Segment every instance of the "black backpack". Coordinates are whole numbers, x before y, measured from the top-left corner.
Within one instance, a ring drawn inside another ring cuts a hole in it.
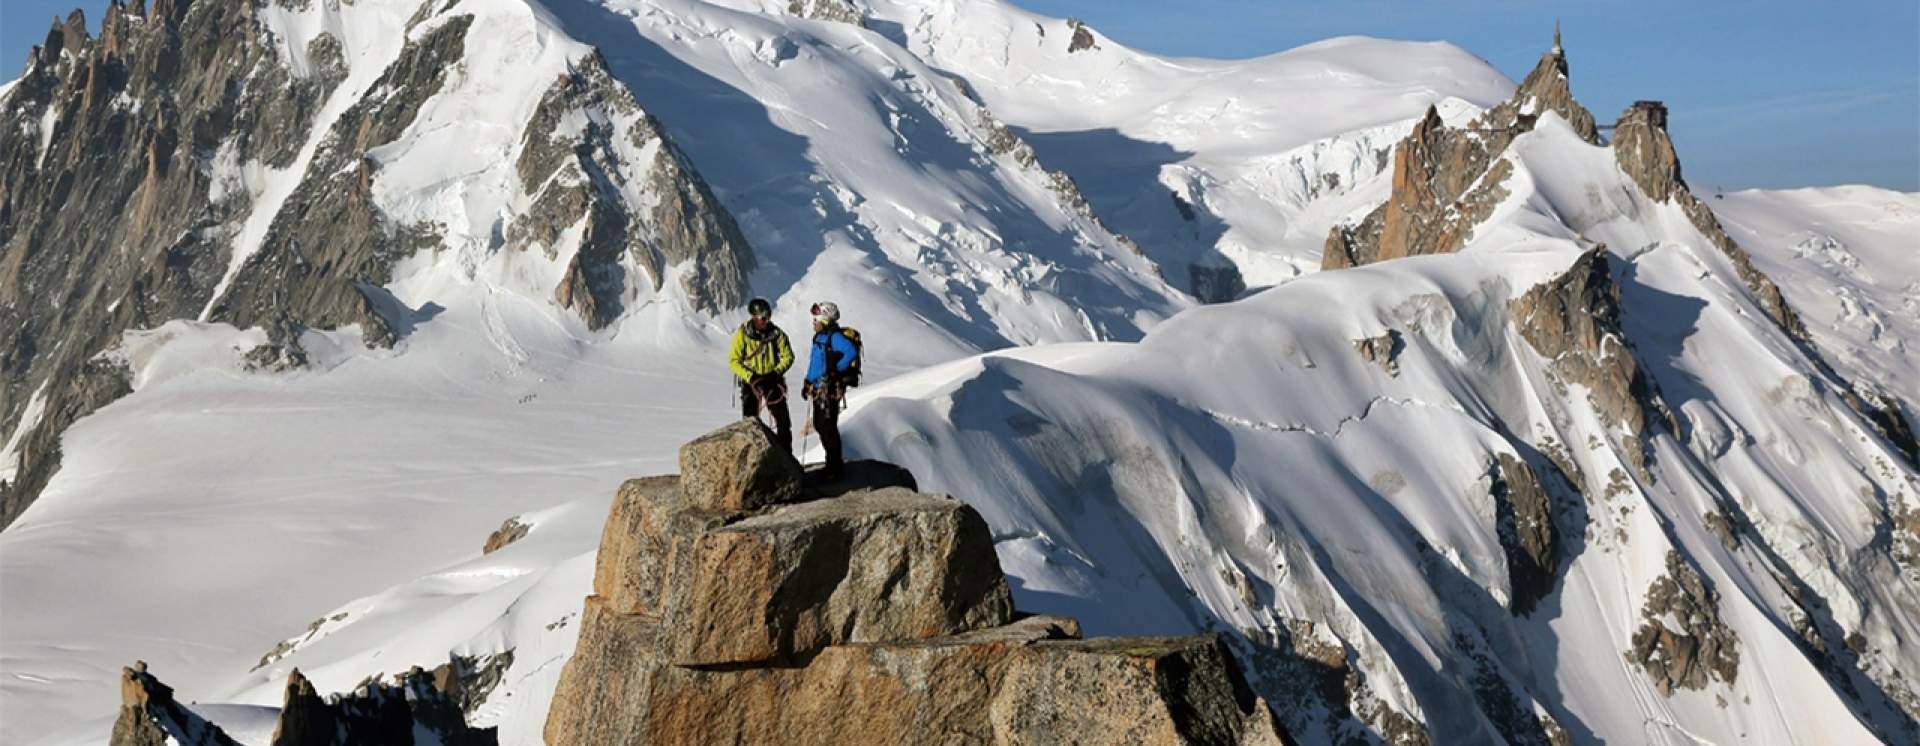
[[[842,326],[836,330],[854,345],[856,351],[853,360],[845,372],[837,374],[836,380],[848,387],[858,387],[860,382],[864,352],[863,342],[860,333],[855,329]]]

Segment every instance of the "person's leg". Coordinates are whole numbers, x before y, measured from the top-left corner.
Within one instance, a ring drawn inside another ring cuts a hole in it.
[[[840,407],[839,399],[830,392],[823,392],[815,398],[814,428],[820,435],[823,448],[825,452],[825,472],[831,477],[837,477],[843,466],[843,457],[837,423]]]
[[[785,397],[781,396],[779,400],[768,405],[776,424],[776,441],[782,449],[792,454],[792,432],[789,406]]]
[[[742,413],[742,418],[757,418],[759,413],[759,400],[750,384],[743,381],[739,385],[739,396],[741,401]]]

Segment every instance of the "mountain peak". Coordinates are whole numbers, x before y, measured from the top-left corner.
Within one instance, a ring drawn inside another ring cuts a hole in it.
[[[1517,116],[1536,115],[1550,111],[1558,114],[1572,125],[1576,133],[1591,144],[1598,144],[1597,128],[1593,115],[1575,99],[1570,88],[1569,65],[1556,23],[1554,44],[1547,52],[1543,53],[1535,67],[1521,83],[1509,104],[1515,107]]]
[[[1455,251],[1465,245],[1475,225],[1485,219],[1509,191],[1503,186],[1512,166],[1502,157],[1517,137],[1533,130],[1542,112],[1557,113],[1586,144],[1599,145],[1598,130],[1593,115],[1572,96],[1565,54],[1556,26],[1555,42],[1508,100],[1490,109],[1464,127],[1448,128],[1433,105],[1395,149],[1391,198],[1355,226],[1334,226],[1322,252],[1322,269],[1337,269],[1385,259]]]

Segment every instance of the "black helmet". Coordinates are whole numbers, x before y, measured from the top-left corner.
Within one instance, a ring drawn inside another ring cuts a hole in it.
[[[751,317],[769,317],[771,314],[771,307],[769,302],[763,298],[754,298],[749,303],[747,308]]]

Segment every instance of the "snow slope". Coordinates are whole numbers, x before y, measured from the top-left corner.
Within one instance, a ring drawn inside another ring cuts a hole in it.
[[[1748,248],[1759,268],[1776,278],[1787,298],[1804,317],[1815,340],[1842,372],[1854,380],[1871,382],[1906,405],[1908,419],[1915,419],[1914,405],[1920,402],[1920,359],[1909,346],[1920,340],[1920,194],[1893,192],[1859,185],[1785,191],[1742,191],[1710,202],[1730,234]]]
[[[1366,681],[1353,709],[1370,697],[1427,724],[1441,743],[1541,736],[1495,717],[1508,690],[1520,712],[1548,715],[1575,740],[1646,743],[1832,743],[1914,739],[1891,700],[1914,701],[1899,673],[1915,665],[1916,586],[1879,537],[1896,505],[1915,498],[1915,473],[1842,403],[1741,289],[1733,268],[1672,206],[1651,204],[1614,166],[1610,152],[1582,144],[1556,116],[1516,143],[1514,193],[1461,255],[1406,260],[1305,278],[1235,304],[1192,311],[1089,366],[1058,366],[993,357],[892,382],[918,390],[904,397],[873,390],[847,426],[861,453],[907,464],[927,487],[969,496],[1002,534],[1001,553],[1027,607],[1083,615],[1094,633],[1231,629],[1257,649],[1301,645],[1302,629],[1344,642]],[[1643,249],[1610,261],[1622,290],[1626,339],[1681,424],[1650,439],[1653,459],[1645,475],[1583,396],[1562,396],[1550,366],[1517,332],[1507,302],[1569,264],[1590,240]],[[1494,453],[1522,456],[1565,447],[1585,497],[1574,513],[1574,553],[1555,590],[1532,615],[1512,615],[1487,466]],[[1717,589],[1719,615],[1739,639],[1738,677],[1665,697],[1627,659],[1648,593],[1672,551]],[[1860,668],[1823,685],[1822,661],[1795,634],[1812,620],[1827,640],[1862,635]],[[1389,327],[1406,335],[1397,377],[1361,359],[1350,343]],[[1856,237],[1866,258],[1895,257],[1893,279],[1911,253],[1885,218]],[[1288,723],[1310,741],[1339,740],[1353,725],[1293,711]],[[1802,228],[1784,211],[1768,239],[1837,218],[1790,195],[1747,195],[1801,203]],[[1751,531],[1728,543],[1716,537],[1713,513],[1752,521]],[[1858,193],[1899,218],[1907,195]],[[1268,678],[1270,692],[1311,683]],[[1876,212],[1849,199],[1840,215]],[[1115,598],[1129,599],[1127,614],[1109,613]],[[1800,288],[1818,281],[1802,274],[1783,284]]]
[[[68,432],[68,463],[32,516],[4,534],[6,742],[22,742],[53,726],[112,714],[116,668],[141,657],[191,700],[223,702],[256,680],[248,671],[271,649],[344,603],[472,556],[504,518],[575,500],[605,500],[628,475],[671,470],[678,442],[725,421],[730,393],[703,350],[678,353],[623,343],[589,345],[558,331],[545,309],[480,290],[470,304],[453,304],[395,356],[347,354],[329,369],[283,375],[241,372],[233,333],[175,324],[155,334],[177,336],[142,365],[140,392]],[[305,665],[320,686],[346,690],[370,673],[444,663],[451,648],[491,624],[495,616],[462,612],[430,653],[393,645],[396,626],[379,627],[360,640],[368,669],[338,676],[318,665]],[[442,604],[513,581],[527,586],[565,557],[543,557],[536,563],[440,576],[424,596]],[[593,551],[604,510],[590,510],[566,545],[573,554]],[[240,702],[278,705],[278,689]],[[401,603],[380,613],[418,614]],[[578,592],[553,607],[578,606]]]
[[[1482,60],[1453,45],[1342,37],[1259,58],[1233,61],[1161,57],[1128,48],[1084,26],[1095,46],[1072,51],[1076,28],[1067,20],[1042,17],[993,0],[872,0],[874,25],[943,70],[962,77],[1003,120],[1027,132],[1044,163],[1072,174],[1107,221],[1145,247],[1178,285],[1191,264],[1237,267],[1250,287],[1270,285],[1318,269],[1318,254],[1331,226],[1386,199],[1385,183],[1369,188],[1389,160],[1386,155],[1429,105],[1440,105],[1451,123],[1507,98],[1515,85]]]
[[[552,2],[544,6],[562,30],[603,50],[613,70],[665,124],[737,217],[765,266],[752,285],[798,316],[814,297],[833,297],[862,314],[863,322],[915,338],[911,345],[885,346],[884,363],[916,366],[1006,344],[1138,337],[1141,331],[1189,302],[1157,278],[1152,266],[1096,224],[1062,205],[1039,170],[987,152],[979,107],[925,63],[872,32],[847,25],[738,11],[691,0]]]
[[[891,459],[982,510],[1023,609],[1077,614],[1092,634],[1221,630],[1234,636],[1254,678],[1308,744],[1429,729],[1440,744],[1545,736],[1552,725],[1583,743],[1869,742],[1900,727],[1898,672],[1920,663],[1914,581],[1889,558],[1882,531],[1896,501],[1916,502],[1913,471],[1879,443],[1749,298],[1730,266],[1672,206],[1651,204],[1613,164],[1551,116],[1515,144],[1511,194],[1465,252],[1303,277],[1231,304],[1196,308],[1102,226],[1065,205],[1039,169],[990,150],[982,109],[947,74],[961,75],[998,118],[1029,130],[1047,167],[1073,143],[1046,133],[1116,130],[1087,144],[1192,151],[1105,187],[1082,183],[1111,225],[1170,231],[1168,219],[1103,209],[1180,193],[1225,227],[1177,248],[1147,247],[1155,261],[1232,259],[1256,286],[1314,266],[1326,225],[1372,208],[1387,192],[1366,166],[1432,101],[1454,120],[1506,96],[1512,85],[1454,47],[1343,39],[1245,63],[1154,59],[1111,44],[1067,54],[1068,25],[995,3],[875,2],[873,30],[792,18],[754,0],[463,0],[445,12],[477,14],[467,66],[384,158],[376,193],[384,211],[449,225],[446,247],[402,265],[390,290],[417,315],[414,330],[392,351],[361,350],[351,329],[305,336],[315,364],[290,374],[247,371],[239,358],[263,333],[181,321],[130,337],[119,353],[136,373],[136,391],[68,431],[64,466],[40,501],[0,538],[0,742],[97,743],[112,720],[116,668],[141,657],[188,701],[274,706],[287,670],[297,666],[323,689],[345,689],[371,674],[513,650],[513,665],[476,717],[512,744],[538,743],[548,696],[572,641],[605,508],[621,478],[672,470],[677,444],[731,418],[731,394],[719,357],[731,320],[690,315],[672,293],[634,306],[611,331],[591,332],[548,298],[558,259],[498,252],[489,236],[526,204],[507,168],[445,157],[447,137],[512,163],[527,112],[547,84],[594,44],[736,215],[762,263],[751,280],[793,327],[813,298],[839,299],[890,378],[862,389],[844,427],[854,454]],[[1839,369],[1914,402],[1901,303],[1912,298],[1911,194],[1744,193],[1711,203],[1802,311]],[[1596,242],[1617,248],[1608,270],[1624,295],[1623,334],[1683,433],[1655,432],[1645,473],[1616,427],[1523,338],[1508,302],[1565,271]],[[1642,610],[1675,555],[1718,594],[1712,612],[1738,640],[1738,676],[1663,695],[1627,657],[1637,630],[1704,623]],[[1581,494],[1560,495],[1566,557],[1551,594],[1519,616],[1489,467],[1501,453],[1541,466],[1563,458]],[[396,0],[366,0],[275,21],[288,39],[398,13]],[[1352,343],[1392,328],[1403,336],[1395,375],[1361,358]],[[1835,280],[1880,314],[1880,337],[1819,297]],[[533,527],[526,539],[482,557],[486,534],[512,515]],[[1801,230],[1836,237],[1859,264],[1850,271],[1821,244],[1800,260]],[[1861,674],[1822,672],[1858,632]],[[213,709],[208,716],[257,732],[264,709]],[[393,40],[348,44],[376,65]],[[1833,654],[1809,653],[1805,628]],[[1730,543],[1715,525],[1746,525]]]

